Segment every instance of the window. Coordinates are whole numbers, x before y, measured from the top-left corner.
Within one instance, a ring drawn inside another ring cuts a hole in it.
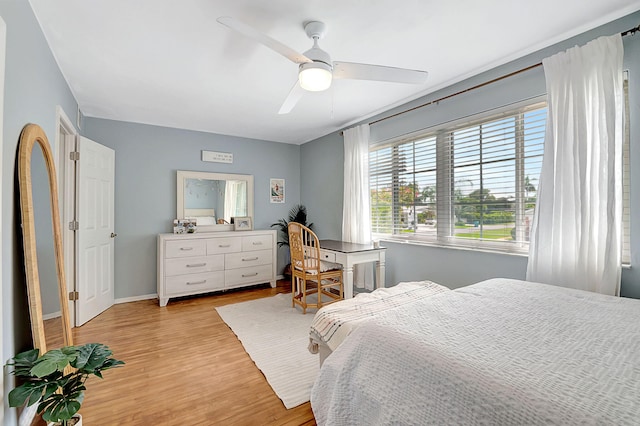
[[[435,226],[437,213],[436,202],[436,136],[431,136],[388,147],[386,147],[370,152],[370,178],[372,221],[373,232],[385,234],[404,234],[408,236],[417,232],[435,237]]]
[[[509,250],[522,250],[528,247],[529,232],[536,200],[537,186],[542,159],[546,112],[545,103],[537,103],[457,125],[443,126],[421,134],[370,149],[370,179],[373,234],[392,235],[397,238]]]
[[[380,236],[508,251],[526,251],[537,197],[538,179],[541,171],[546,115],[546,104],[538,103],[458,125],[442,126],[423,133],[370,148],[370,179],[372,222],[372,232]],[[624,80],[625,120],[623,164],[622,264],[630,264],[630,168],[629,147],[630,143],[628,81]]]

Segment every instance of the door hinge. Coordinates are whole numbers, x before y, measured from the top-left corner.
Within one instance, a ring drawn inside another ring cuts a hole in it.
[[[79,300],[79,293],[76,291],[73,291],[69,292],[69,300],[71,301],[75,301]]]
[[[69,230],[75,231],[79,230],[79,222],[74,220],[74,221],[69,222]]]
[[[74,151],[70,152],[70,160],[74,161],[78,161],[80,156],[80,153],[77,151]]]

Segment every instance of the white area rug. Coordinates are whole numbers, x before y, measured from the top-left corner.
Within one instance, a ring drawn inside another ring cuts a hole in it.
[[[215,309],[236,335],[255,364],[262,371],[271,387],[288,409],[309,401],[310,391],[319,370],[319,358],[308,351],[310,325],[314,317],[313,311],[303,315],[301,311],[291,307],[291,294],[279,294],[275,296],[224,306]]]

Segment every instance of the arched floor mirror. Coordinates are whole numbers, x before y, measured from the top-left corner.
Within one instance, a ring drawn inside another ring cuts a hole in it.
[[[57,183],[54,158],[46,135],[40,126],[28,123],[23,129],[20,137],[18,153],[18,172],[20,203],[25,267],[32,335],[35,348],[39,349],[41,354],[52,348],[73,345],[68,308],[68,296],[65,277],[61,225],[60,220]],[[43,292],[41,285],[42,281],[53,281],[49,275],[57,275],[57,289],[59,308],[59,316],[55,315],[55,329],[45,326],[43,315],[43,293],[48,298],[52,297],[47,291]],[[44,194],[48,195],[50,211],[48,213],[46,203],[34,203],[34,180],[37,184],[39,199]],[[42,246],[46,246],[51,255],[50,264],[55,273],[46,268],[44,259]],[[43,217],[47,223],[50,216],[51,230],[42,228]],[[33,166],[43,164],[41,172]],[[43,182],[48,179],[48,194],[46,194],[47,182]],[[46,272],[40,277],[44,267]],[[35,235],[38,228],[39,235]]]

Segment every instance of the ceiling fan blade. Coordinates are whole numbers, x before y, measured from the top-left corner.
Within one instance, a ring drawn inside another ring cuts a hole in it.
[[[283,103],[277,114],[286,114],[290,112],[301,98],[305,91],[300,85],[297,80],[295,84],[292,88],[287,97]]]
[[[263,33],[248,25],[231,17],[224,16],[217,19],[219,23],[262,44],[285,57],[295,63],[300,64],[309,62],[313,62],[309,58],[289,47]]]
[[[340,79],[352,79],[382,81],[413,84],[420,84],[425,82],[428,75],[427,71],[412,70],[408,69],[357,63],[345,62],[333,62],[333,78]]]

